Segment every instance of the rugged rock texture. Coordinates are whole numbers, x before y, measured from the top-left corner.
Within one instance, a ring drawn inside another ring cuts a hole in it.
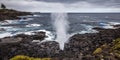
[[[31,13],[29,12],[22,12],[10,9],[0,9],[0,21],[9,20],[19,19],[18,16],[31,15]]]
[[[98,57],[96,58],[100,60],[102,60],[100,59],[111,60],[120,60],[120,38],[117,39],[110,43],[102,45],[93,52],[94,56]]]
[[[76,50],[74,49],[78,50],[84,54],[86,54],[90,53],[96,48],[106,43],[106,44],[110,43],[115,39],[120,37],[120,29],[103,29],[105,30],[100,30],[100,32],[98,33],[94,33],[84,34],[80,35],[82,34],[77,34],[71,37],[69,41],[70,42],[65,45],[69,45],[64,47],[66,48],[64,49],[68,49],[69,46],[70,49],[71,50]]]
[[[97,55],[97,57],[92,54],[94,50],[102,45],[106,44],[110,45],[108,44],[112,44],[113,40],[120,37],[120,28],[116,29],[101,29],[100,28],[99,33],[84,34],[80,35],[82,34],[77,34],[71,37],[68,43],[66,43],[64,53],[65,51],[65,56],[68,57],[75,58],[79,58],[83,60],[97,60],[95,59],[100,58],[100,56],[98,57]]]
[[[7,57],[7,59],[8,60],[8,58],[10,58],[18,54],[20,54],[33,56],[35,56],[33,55],[38,53],[39,54],[37,51],[37,50],[40,51],[39,48],[40,50],[41,45],[35,44],[37,43],[32,43],[33,40],[37,39],[41,41],[46,37],[45,34],[45,32],[36,32],[36,34],[34,35],[28,35],[20,34],[16,36],[11,37],[7,37],[0,39],[0,59],[5,60],[6,60]],[[37,56],[39,55],[35,55]]]
[[[5,38],[1,39],[1,42],[3,42],[3,40],[7,41],[12,40],[14,41],[9,41],[13,43],[8,43],[8,42],[3,44],[1,43],[0,46],[0,53],[1,57],[0,55],[1,60],[9,60],[7,59],[14,57],[12,56],[20,55],[24,55],[32,57],[46,58],[49,57],[47,58],[52,58],[54,60],[96,60],[103,59],[110,60],[108,59],[115,60],[119,60],[119,54],[117,54],[117,58],[113,56],[116,56],[116,48],[115,48],[113,53],[112,54],[114,55],[112,55],[108,52],[112,51],[110,47],[114,47],[114,44],[116,47],[116,44],[113,43],[114,39],[119,38],[120,36],[120,28],[116,29],[101,29],[100,28],[99,33],[95,33],[81,34],[76,34],[73,36],[69,38],[69,42],[65,44],[64,51],[60,50],[59,45],[57,42],[53,41],[49,41],[41,43],[34,43],[31,41],[35,40],[39,40],[41,41],[46,37],[44,32],[39,32],[34,35],[27,35],[21,34],[16,36],[10,37]],[[117,51],[118,49],[119,51],[118,46],[119,48],[119,43],[117,43]],[[105,56],[104,58],[102,57]],[[117,41],[119,41],[118,39]]]

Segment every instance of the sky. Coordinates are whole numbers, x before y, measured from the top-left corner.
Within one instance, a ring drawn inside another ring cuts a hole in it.
[[[0,3],[4,3],[7,7],[7,8],[14,9],[22,11],[37,12],[120,12],[120,0],[0,0]]]

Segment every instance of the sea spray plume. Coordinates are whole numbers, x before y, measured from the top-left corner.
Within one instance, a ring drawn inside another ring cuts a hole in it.
[[[64,44],[68,39],[67,30],[68,32],[69,26],[69,22],[67,20],[68,18],[67,13],[52,13],[51,16],[53,21],[53,25],[55,29],[57,36],[55,40],[56,41],[58,42],[61,49],[63,50],[64,48]]]

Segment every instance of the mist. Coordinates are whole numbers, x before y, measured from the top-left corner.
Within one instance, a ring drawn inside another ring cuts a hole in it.
[[[69,26],[69,22],[67,21],[68,15],[67,17],[67,13],[52,13],[51,16],[53,21],[53,25],[56,32],[57,37],[56,37],[55,41],[57,41],[58,42],[61,49],[63,50],[64,48],[65,41],[66,43],[69,37],[68,36],[67,30],[68,32]]]

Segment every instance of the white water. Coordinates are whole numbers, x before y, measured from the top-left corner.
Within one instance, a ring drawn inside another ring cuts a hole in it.
[[[52,13],[51,15],[52,17],[53,23],[54,21],[53,25],[56,31],[57,36],[55,40],[56,41],[58,42],[61,49],[63,50],[64,49],[64,45],[66,41],[67,43],[68,37],[67,32],[69,28],[69,22],[67,20],[68,18],[67,13]]]

